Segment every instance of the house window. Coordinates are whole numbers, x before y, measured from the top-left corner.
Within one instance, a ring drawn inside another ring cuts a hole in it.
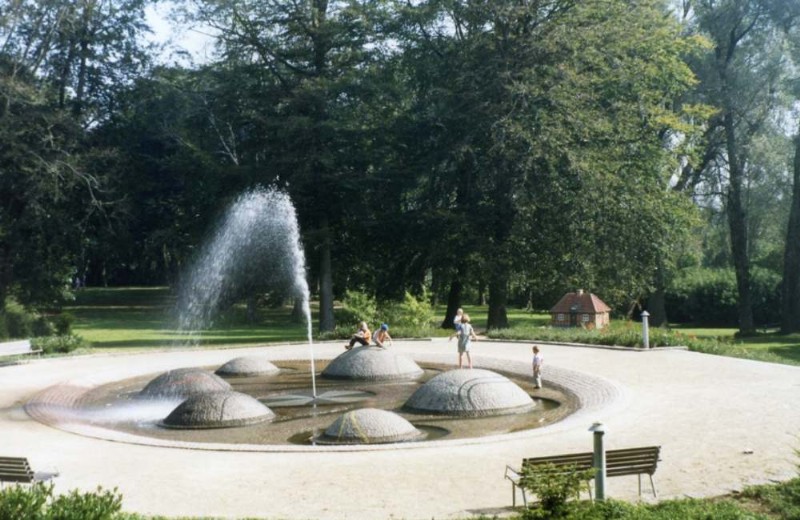
[[[559,313],[558,315],[557,313],[557,321],[564,321],[564,315],[563,313]]]
[[[582,316],[582,320],[585,324],[586,323],[590,321],[590,315],[586,314],[583,314]]]

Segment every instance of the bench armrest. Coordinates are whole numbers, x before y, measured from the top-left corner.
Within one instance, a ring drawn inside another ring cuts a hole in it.
[[[519,471],[507,465],[505,471],[504,478],[509,480],[516,485],[519,485],[521,477],[521,475]]]

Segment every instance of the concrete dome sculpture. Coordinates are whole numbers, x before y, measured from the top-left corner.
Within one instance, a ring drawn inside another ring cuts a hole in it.
[[[417,389],[405,403],[406,408],[420,412],[465,416],[496,415],[500,414],[524,412],[534,407],[535,403],[529,395],[516,384],[504,376],[488,370],[480,369],[460,369],[445,372],[436,376]]]
[[[198,429],[219,428],[250,425],[274,419],[275,413],[255,398],[245,394],[233,391],[217,391],[192,396],[185,400],[164,419],[163,425],[171,428],[190,429]]]
[[[420,440],[426,435],[404,418],[392,412],[373,408],[366,408],[345,413],[336,419],[314,442],[321,444],[373,444],[404,442]]]
[[[280,369],[262,356],[257,356],[246,356],[233,359],[229,361],[216,370],[214,373],[220,376],[240,377],[270,375],[275,375],[279,373]]]
[[[231,390],[231,386],[220,377],[207,371],[195,368],[184,368],[167,371],[151,381],[136,396],[140,398],[151,399],[184,399],[193,395],[216,391]]]
[[[377,347],[358,347],[345,352],[333,359],[322,372],[322,376],[326,378],[376,381],[387,380],[414,379],[421,376],[424,372],[413,360],[388,349]]]

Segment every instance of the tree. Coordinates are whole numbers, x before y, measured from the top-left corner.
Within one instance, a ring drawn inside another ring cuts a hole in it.
[[[718,108],[719,112],[708,127],[707,150],[702,161],[693,171],[698,175],[702,172],[718,174],[716,181],[724,191],[723,201],[728,225],[732,260],[736,274],[738,291],[739,327],[741,334],[753,333],[754,327],[750,279],[752,242],[748,211],[748,190],[755,164],[751,159],[752,145],[756,136],[765,130],[779,105],[779,86],[787,69],[783,51],[784,37],[778,30],[784,7],[792,7],[794,0],[779,8],[774,2],[758,0],[688,0],[683,2],[685,14],[692,25],[711,40],[713,48],[706,58],[693,66],[701,81],[698,91],[702,99]]]
[[[685,199],[667,192],[664,177],[672,157],[661,144],[663,132],[686,125],[667,101],[690,86],[694,78],[680,57],[692,44],[681,37],[677,26],[665,19],[659,2],[638,3],[635,10],[626,2],[574,2],[553,0],[523,3],[426,2],[418,5],[420,32],[428,37],[411,42],[417,50],[434,39],[438,44],[424,55],[453,74],[431,75],[438,98],[430,117],[444,129],[436,144],[446,157],[437,163],[446,185],[458,187],[447,192],[442,189],[440,206],[455,215],[463,214],[469,240],[461,243],[459,254],[477,254],[487,266],[490,328],[505,327],[509,280],[513,272],[528,271],[538,286],[575,283],[578,287],[614,289],[612,300],[620,301],[643,293],[651,284],[656,260],[669,251],[669,242],[683,227],[688,210]]]
[[[275,183],[287,187],[299,208],[309,254],[315,257],[320,300],[320,331],[333,330],[334,237],[343,236],[342,224],[351,212],[357,213],[363,194],[359,186],[369,162],[359,145],[369,141],[370,129],[362,127],[356,118],[361,97],[370,95],[370,88],[361,81],[369,69],[374,55],[381,51],[380,43],[375,40],[376,18],[380,18],[384,2],[312,0],[308,2],[234,1],[197,1],[192,16],[219,29],[222,66],[235,68],[252,88],[245,98],[257,120],[250,132],[257,132],[251,144],[259,150],[249,167],[263,171],[257,178],[265,184]]]
[[[78,268],[80,249],[89,219],[104,208],[102,171],[95,170],[86,151],[89,147],[88,136],[94,124],[109,114],[116,89],[144,64],[144,58],[137,37],[143,29],[143,2],[132,0],[117,2],[47,0],[42,2],[15,0],[7,6],[0,17],[0,168],[0,227],[0,305],[4,304],[6,295],[13,293],[26,304],[57,305],[70,285],[71,277]]]

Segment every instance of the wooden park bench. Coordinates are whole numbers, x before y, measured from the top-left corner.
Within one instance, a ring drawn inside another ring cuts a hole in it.
[[[31,484],[37,482],[44,482],[58,476],[58,472],[34,472],[31,468],[27,459],[22,457],[0,457],[0,484],[8,483],[27,484]]]
[[[615,450],[609,450],[605,452],[606,464],[606,476],[610,477],[630,475],[637,475],[639,479],[639,497],[642,493],[642,487],[641,476],[646,473],[650,478],[653,495],[657,498],[657,493],[653,477],[660,459],[660,446],[653,446]],[[522,468],[533,468],[549,465],[557,471],[561,468],[565,471],[580,471],[592,469],[594,465],[594,456],[591,452],[522,459]],[[516,488],[521,489],[524,506],[527,506],[527,498],[525,489],[521,485],[522,469],[517,470],[507,465],[505,474],[505,478],[511,481],[512,491],[512,505],[516,507]],[[586,482],[591,499],[591,493],[590,481]]]
[[[41,354],[42,350],[40,349],[33,349],[30,340],[15,340],[17,341],[0,342],[0,357],[28,355],[33,354]]]

